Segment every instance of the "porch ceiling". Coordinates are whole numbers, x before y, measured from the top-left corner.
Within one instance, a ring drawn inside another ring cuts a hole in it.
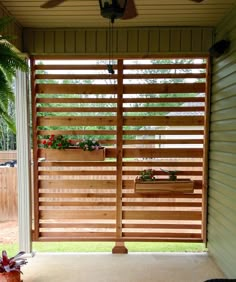
[[[154,26],[210,26],[214,27],[223,17],[226,13],[230,11],[236,2],[235,0],[206,0],[201,3],[195,3],[189,0],[135,0],[139,16],[131,20],[119,20],[114,24],[121,27]],[[108,21],[100,16],[98,0],[69,0],[57,7],[52,9],[43,9],[39,6],[46,1],[32,0],[2,0],[0,4],[4,6],[15,19],[24,27],[42,28],[71,27],[107,27]]]

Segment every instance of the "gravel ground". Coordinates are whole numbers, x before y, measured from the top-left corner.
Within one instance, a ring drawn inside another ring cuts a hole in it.
[[[18,222],[16,221],[9,221],[7,222],[0,222],[0,243],[2,244],[6,244],[17,243],[18,241]]]

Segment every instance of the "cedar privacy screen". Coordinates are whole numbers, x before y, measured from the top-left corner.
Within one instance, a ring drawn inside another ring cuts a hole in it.
[[[203,242],[205,238],[205,223],[206,167],[208,103],[207,58],[178,58],[131,60],[113,60],[114,75],[110,75],[107,70],[106,61],[92,60],[50,60],[35,57],[31,59],[32,75],[33,152],[34,164],[34,212],[33,241],[160,241],[185,242]],[[166,173],[159,168],[177,170],[177,178],[194,180],[194,193],[144,193],[137,193],[134,189],[134,181],[141,170],[150,168],[155,170],[155,176],[159,179],[167,178]],[[105,159],[101,161],[78,160],[79,150],[73,152],[73,157],[59,150],[53,150],[53,159],[47,159],[47,149],[42,148],[43,139],[50,134],[67,136],[75,142],[87,137],[98,140],[105,148]]]

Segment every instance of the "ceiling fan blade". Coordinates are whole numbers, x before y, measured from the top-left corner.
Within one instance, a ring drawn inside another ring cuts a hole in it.
[[[49,8],[53,8],[57,6],[66,1],[67,0],[50,0],[46,2],[39,7],[44,8],[46,9]]]
[[[189,0],[193,2],[200,3],[204,1],[205,0]]]
[[[136,7],[134,0],[127,0],[126,8],[123,16],[122,19],[126,20],[135,18],[138,15]]]

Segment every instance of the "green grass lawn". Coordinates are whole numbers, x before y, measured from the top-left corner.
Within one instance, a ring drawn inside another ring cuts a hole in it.
[[[65,242],[49,242],[45,243],[39,242],[33,243],[33,251],[38,252],[107,252],[111,253],[114,243],[110,242]],[[130,252],[202,252],[207,250],[204,245],[205,244],[199,243],[158,243],[160,242],[154,243],[143,243],[131,242],[125,244],[129,251]],[[6,249],[10,256],[12,256],[18,252],[18,244],[0,244],[0,250]]]

